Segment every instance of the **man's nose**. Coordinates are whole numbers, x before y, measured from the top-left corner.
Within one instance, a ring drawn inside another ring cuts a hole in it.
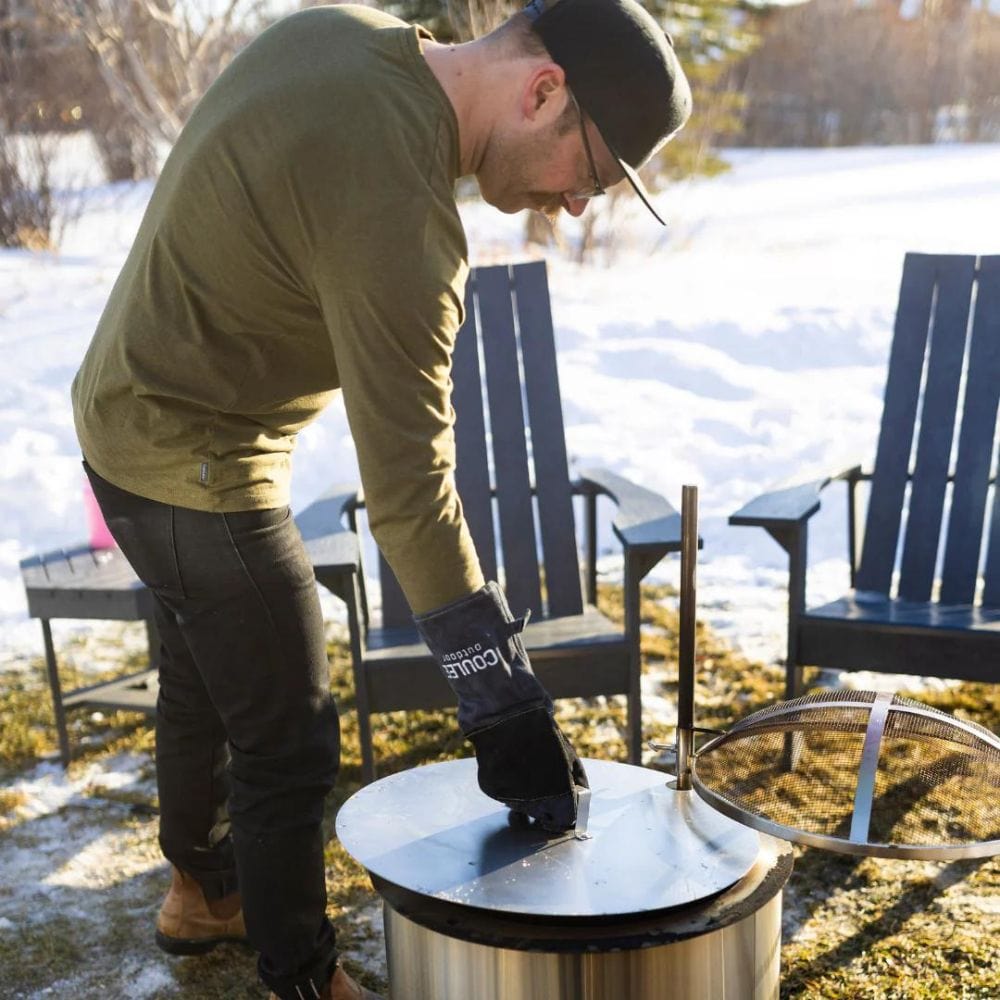
[[[587,208],[589,200],[584,198],[575,198],[568,194],[563,196],[564,207],[568,214],[574,217],[579,217]]]

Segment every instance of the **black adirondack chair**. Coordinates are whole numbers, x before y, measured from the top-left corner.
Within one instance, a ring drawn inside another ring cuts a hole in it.
[[[996,495],[997,415],[1000,392],[1000,256],[975,256],[906,254],[875,464],[871,474],[855,467],[830,478],[758,497],[729,518],[731,524],[764,527],[789,554],[789,605],[786,696],[799,695],[803,665],[993,682],[1000,682],[1000,504]],[[848,527],[852,594],[824,606],[805,609],[808,519],[820,508],[819,491],[836,479],[848,485]],[[862,547],[856,544],[860,482],[871,482]]]
[[[502,578],[514,613],[530,608],[533,615],[524,636],[533,667],[553,697],[627,694],[629,759],[640,759],[639,582],[666,553],[680,550],[680,517],[665,499],[606,471],[588,472],[571,484],[568,467],[545,264],[535,263],[477,268],[470,276],[466,299],[467,319],[458,335],[453,362],[453,403],[456,411],[457,485],[486,578]],[[379,628],[369,622],[362,574],[317,568],[317,579],[344,598],[348,606],[364,780],[371,781],[375,773],[370,718],[371,713],[452,706],[453,694],[413,628],[409,608],[387,564],[379,557],[382,602]],[[626,625],[622,630],[596,609],[596,500],[603,494],[619,505],[612,528],[624,546]],[[581,574],[574,518],[574,494],[581,496],[585,515],[586,561]],[[334,491],[326,501],[343,512],[351,530],[357,530],[361,497],[346,500]]]
[[[22,559],[20,566],[30,616],[41,619],[47,676],[51,691],[62,764],[68,766],[72,757],[66,711],[83,706],[154,714],[158,693],[159,634],[155,626],[152,596],[118,549],[95,549],[86,543]],[[53,619],[146,621],[149,641],[149,667],[113,679],[64,691],[51,626]],[[357,539],[341,529],[338,504],[328,494],[312,504],[295,518],[318,578],[322,577],[336,593],[340,579],[358,567]]]

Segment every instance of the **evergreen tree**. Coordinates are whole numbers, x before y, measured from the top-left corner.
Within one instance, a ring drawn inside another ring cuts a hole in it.
[[[692,88],[693,108],[692,117],[682,132],[666,146],[661,156],[661,175],[671,179],[698,174],[715,174],[728,168],[717,152],[719,146],[741,130],[744,98],[734,70],[758,43],[754,19],[743,0],[705,0],[701,2],[672,2],[668,0],[644,0],[648,8],[671,36]]]

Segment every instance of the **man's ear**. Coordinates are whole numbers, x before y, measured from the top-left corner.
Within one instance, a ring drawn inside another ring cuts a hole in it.
[[[555,118],[562,113],[564,101],[559,98],[565,87],[565,75],[563,69],[556,63],[550,62],[538,66],[527,79],[522,95],[522,113],[525,118],[534,122],[540,118],[539,125],[549,118]]]

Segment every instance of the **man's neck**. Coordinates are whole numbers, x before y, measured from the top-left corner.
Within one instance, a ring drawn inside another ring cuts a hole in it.
[[[474,174],[478,171],[492,126],[493,102],[489,81],[493,64],[488,61],[481,42],[472,42],[454,45],[446,45],[426,40],[422,44],[423,56],[452,104],[458,122],[460,146],[460,172],[462,176]]]

